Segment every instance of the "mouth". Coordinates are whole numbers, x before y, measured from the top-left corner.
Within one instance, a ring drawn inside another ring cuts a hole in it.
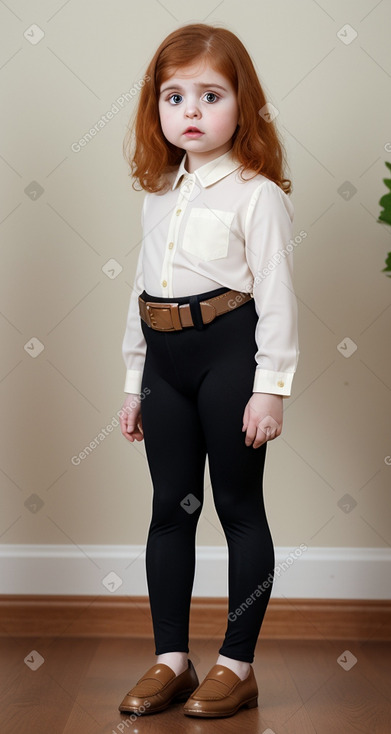
[[[204,134],[195,126],[190,126],[184,131],[184,135],[194,136],[198,136]]]

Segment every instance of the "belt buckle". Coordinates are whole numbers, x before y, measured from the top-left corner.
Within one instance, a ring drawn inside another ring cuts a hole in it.
[[[183,328],[180,318],[179,311],[179,303],[168,303],[146,302],[146,308],[149,314],[151,327],[160,331],[165,331],[182,330]],[[156,309],[162,311],[166,311],[166,316],[169,316],[169,326],[161,329],[157,326],[154,316],[154,310]]]

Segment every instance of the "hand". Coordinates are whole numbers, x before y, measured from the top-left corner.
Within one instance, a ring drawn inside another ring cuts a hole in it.
[[[283,399],[282,395],[254,392],[252,395],[245,408],[243,418],[243,426],[242,430],[246,432],[245,442],[246,446],[253,444],[253,448],[257,448],[269,440],[272,440],[281,434],[283,421]]]
[[[141,399],[139,394],[135,394],[129,393],[125,399],[121,410],[120,421],[121,431],[125,438],[131,442],[135,440],[142,441],[144,437],[142,427],[141,404]]]

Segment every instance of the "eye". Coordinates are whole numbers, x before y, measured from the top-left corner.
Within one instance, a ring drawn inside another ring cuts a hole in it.
[[[207,97],[213,97],[216,99],[209,99],[207,100],[210,104],[211,103],[215,102],[218,98],[218,96],[214,93],[210,92],[206,92],[204,96]]]
[[[175,98],[182,98],[182,95],[178,94],[179,93],[175,93],[171,95],[170,96],[168,99],[170,102]],[[177,102],[172,102],[172,104],[177,104]]]

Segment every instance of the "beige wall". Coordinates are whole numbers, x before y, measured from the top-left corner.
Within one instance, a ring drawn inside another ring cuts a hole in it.
[[[389,547],[391,541],[389,493],[391,470],[386,458],[391,454],[390,329],[391,281],[381,271],[391,244],[391,229],[376,223],[386,170],[383,160],[391,160],[391,65],[389,53],[391,10],[389,2],[266,1],[183,4],[177,0],[108,3],[87,1],[82,3],[18,2],[0,8],[0,20],[6,33],[1,45],[0,84],[3,101],[0,167],[2,172],[0,330],[1,490],[0,543],[144,544],[150,517],[152,488],[143,443],[128,444],[117,426],[78,467],[70,461],[111,422],[122,405],[125,370],[120,349],[140,239],[140,213],[144,194],[133,192],[122,155],[122,138],[135,101],[128,102],[79,153],[71,148],[144,74],[148,61],[163,37],[183,23],[199,21],[224,25],[238,34],[254,59],[270,100],[279,111],[278,125],[286,144],[294,187],[295,235],[304,229],[308,236],[295,248],[295,284],[299,305],[301,356],[291,398],[286,400],[283,435],[269,445],[264,490],[275,545]],[[206,473],[206,499],[197,537],[200,546],[226,544],[213,504],[209,479]],[[44,38],[34,45],[22,34],[34,23],[44,31]],[[359,35],[346,45],[336,33],[348,23]],[[348,359],[336,348],[348,336],[358,348]],[[103,267],[113,258],[123,269],[115,278],[107,277]],[[347,202],[337,191],[347,180],[358,190]],[[347,514],[337,504],[348,493],[358,504]],[[34,200],[24,190],[35,181],[45,190]],[[45,348],[34,358],[28,348],[34,336]]]

